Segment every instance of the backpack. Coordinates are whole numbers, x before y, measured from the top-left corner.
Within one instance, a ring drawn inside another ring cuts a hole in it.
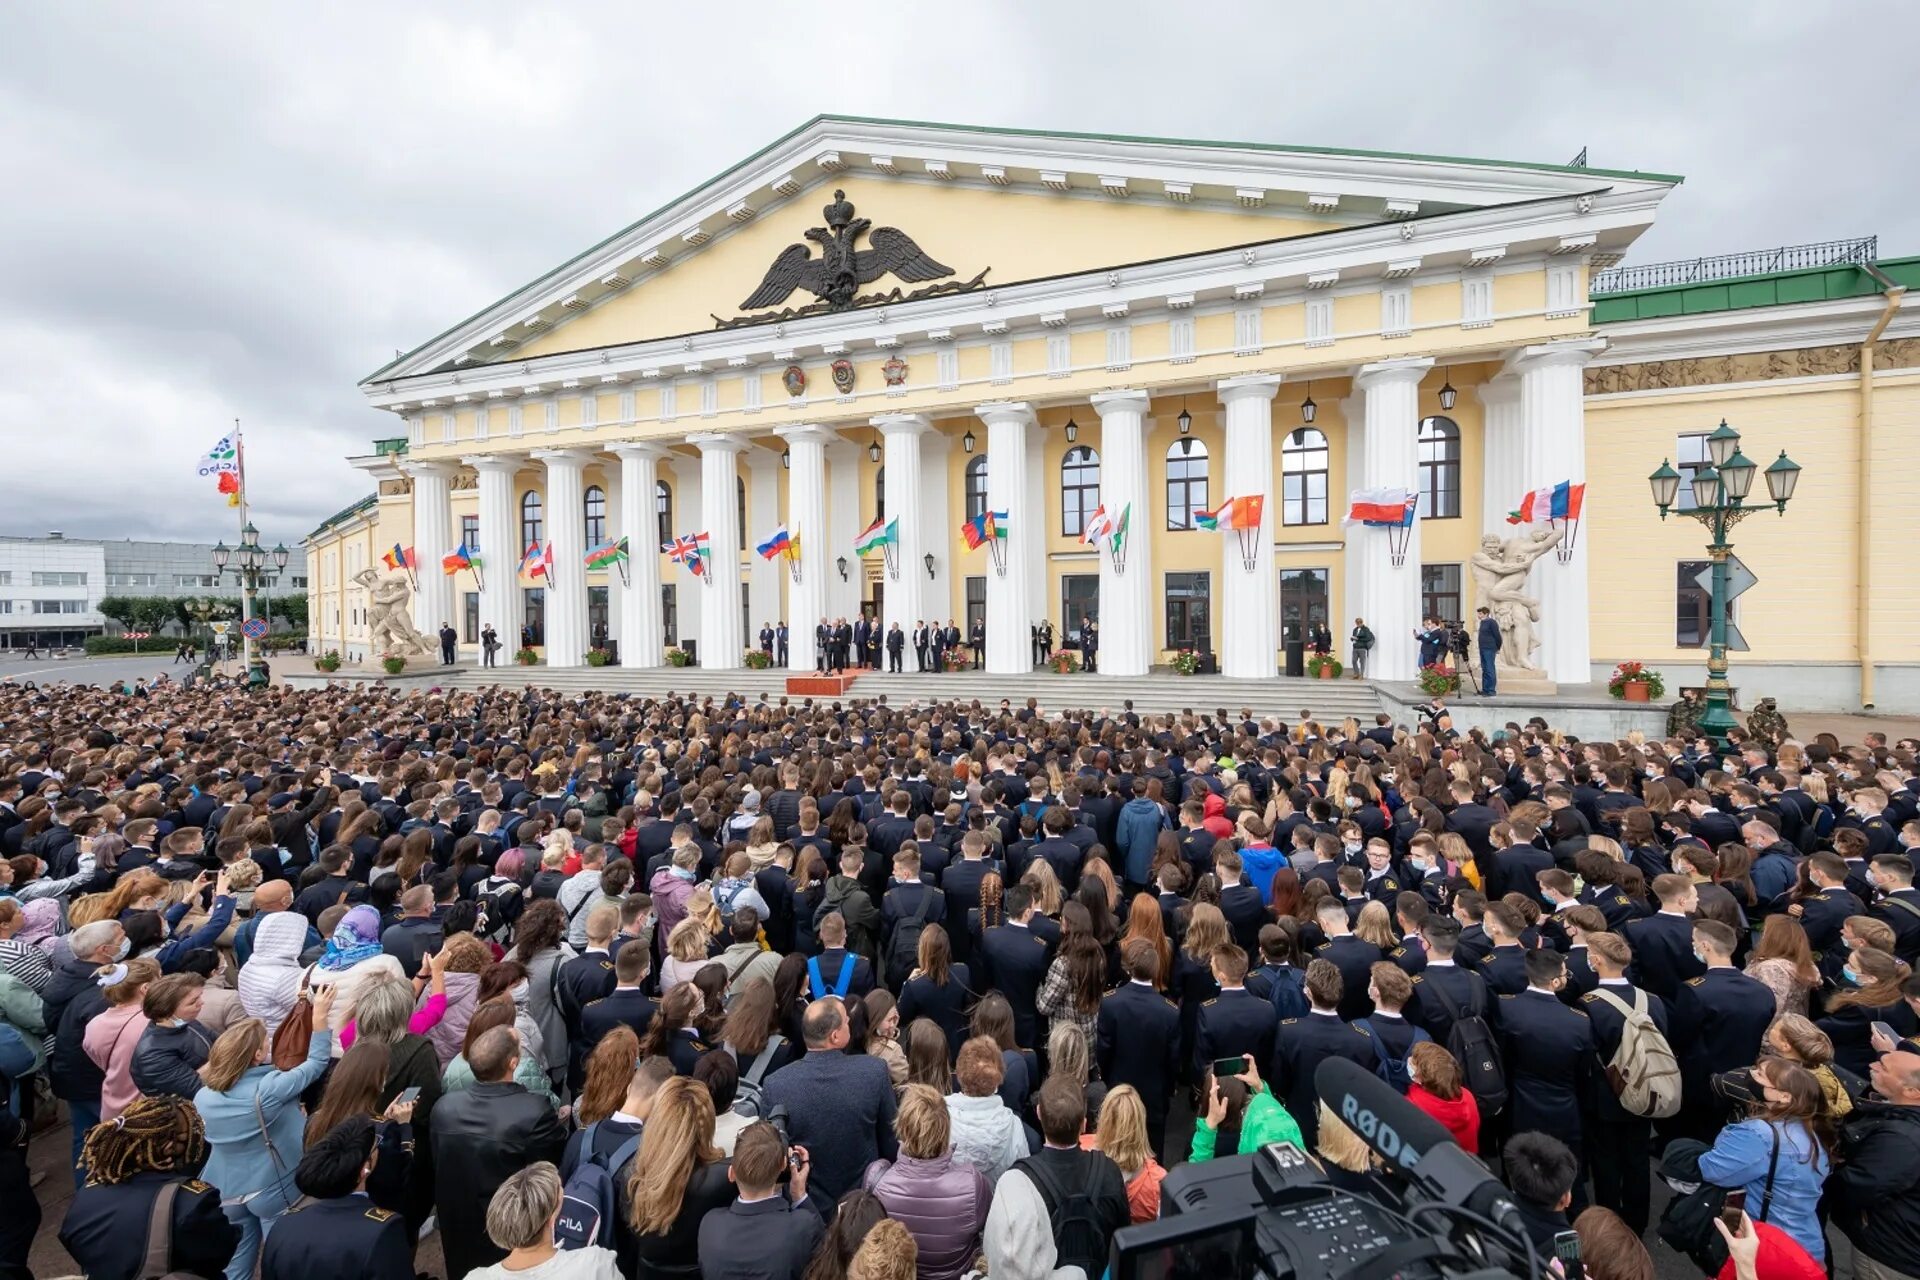
[[[1606,1077],[1623,1109],[1634,1115],[1649,1118],[1669,1118],[1677,1114],[1681,1104],[1682,1085],[1681,1074],[1672,1048],[1649,1015],[1647,993],[1636,989],[1634,1004],[1630,1007],[1619,997],[1601,986],[1592,993],[1620,1013],[1624,1020],[1620,1042],[1606,1069]]]
[[[1383,1040],[1371,1019],[1363,1018],[1355,1021],[1353,1025],[1367,1029],[1376,1058],[1376,1074],[1402,1094],[1406,1094],[1411,1084],[1407,1057],[1394,1058],[1389,1055]],[[1431,1036],[1418,1026],[1410,1026],[1412,1037],[1408,1044],[1408,1056],[1415,1045],[1431,1041]]]
[[[1078,1266],[1089,1276],[1101,1275],[1106,1269],[1110,1254],[1110,1233],[1101,1216],[1093,1191],[1094,1182],[1090,1170],[1083,1169],[1079,1185],[1071,1188],[1062,1185],[1048,1167],[1031,1156],[1020,1160],[1013,1166],[1026,1174],[1043,1197],[1057,1252],[1056,1267]]]
[[[1470,1011],[1464,1013],[1442,987],[1429,979],[1426,983],[1436,994],[1452,1021],[1446,1046],[1462,1067],[1464,1085],[1475,1098],[1483,1118],[1503,1111],[1507,1101],[1507,1086],[1497,1042],[1484,1016],[1484,1000],[1476,995]]]
[[[887,954],[887,977],[890,983],[903,983],[916,966],[919,941],[925,926],[927,913],[940,891],[924,884],[920,904],[912,914],[899,920],[895,927]]]
[[[732,1108],[733,1113],[759,1119],[763,1112],[762,1104],[763,1080],[774,1056],[785,1043],[784,1037],[776,1033],[771,1035],[762,1050],[740,1074],[736,1089],[736,1100]]]
[[[842,964],[830,993],[836,998],[845,1001],[859,957],[850,951],[844,951]],[[818,955],[807,959],[807,970],[814,999],[824,999],[830,992],[824,980]]]
[[[618,1212],[615,1173],[635,1157],[640,1143],[640,1135],[631,1136],[606,1156],[595,1153],[594,1140],[601,1121],[588,1125],[581,1138],[581,1160],[564,1185],[560,1211],[554,1227],[554,1243],[562,1249],[570,1250],[594,1247],[610,1248],[613,1243],[613,1223]]]
[[[1311,1010],[1304,991],[1305,973],[1293,966],[1263,965],[1255,972],[1267,978],[1269,985],[1269,999],[1279,1019],[1306,1017]]]

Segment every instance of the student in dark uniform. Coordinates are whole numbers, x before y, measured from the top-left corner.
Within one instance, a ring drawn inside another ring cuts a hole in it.
[[[1408,1017],[1442,1045],[1447,1045],[1456,1018],[1476,1016],[1492,1017],[1493,996],[1478,973],[1456,962],[1456,951],[1461,925],[1450,917],[1432,917],[1422,931],[1429,955],[1421,973],[1413,978],[1414,992],[1406,1011]]]
[[[789,666],[790,643],[790,630],[787,623],[783,619],[776,628],[775,639],[775,662],[778,667],[785,668]]]
[[[1211,1061],[1250,1054],[1256,1064],[1271,1062],[1277,1021],[1275,1006],[1267,999],[1251,993],[1246,986],[1248,955],[1236,945],[1217,950],[1211,961],[1212,972],[1220,993],[1203,1003],[1198,1015],[1194,1059],[1194,1078],[1201,1078]]]
[[[587,924],[587,946],[584,953],[560,964],[553,977],[553,987],[559,1010],[569,1032],[567,1075],[569,1088],[577,1092],[583,1083],[586,1058],[591,1049],[584,1034],[583,1012],[588,1004],[605,998],[617,988],[616,966],[609,956],[608,947],[618,922],[618,910],[608,906],[589,910]]]
[[[1914,871],[1912,860],[1905,853],[1881,855],[1872,859],[1868,875],[1879,895],[1870,910],[1871,915],[1889,925],[1895,933],[1894,953],[1911,967],[1920,962],[1920,891],[1913,887]]]
[[[1487,907],[1483,925],[1486,935],[1493,946],[1491,952],[1476,968],[1497,996],[1515,995],[1527,989],[1529,982],[1527,963],[1528,952],[1519,941],[1525,926],[1519,912],[1505,902],[1490,902]]]
[[[1349,1021],[1366,1016],[1373,1009],[1367,994],[1372,964],[1384,958],[1380,948],[1351,934],[1345,905],[1337,899],[1325,899],[1316,910],[1316,922],[1327,938],[1313,953],[1314,958],[1332,963],[1340,973],[1343,986],[1338,1013],[1341,1019]]]
[[[1545,1131],[1562,1140],[1579,1160],[1583,1152],[1581,1110],[1594,1048],[1592,1032],[1587,1013],[1562,1003],[1557,993],[1566,980],[1564,959],[1548,947],[1527,952],[1523,961],[1528,985],[1521,993],[1500,995],[1497,1027],[1506,1066],[1509,1095],[1508,1116],[1512,1132]],[[1580,1199],[1576,1179],[1576,1202]]]
[[[1650,1184],[1651,1120],[1623,1109],[1606,1078],[1606,1069],[1619,1049],[1629,1011],[1642,1006],[1661,1035],[1670,1037],[1668,1008],[1662,1000],[1633,986],[1625,977],[1632,956],[1626,941],[1615,933],[1597,932],[1586,935],[1586,952],[1598,979],[1596,987],[1582,995],[1580,1007],[1587,1013],[1593,1036],[1594,1058],[1589,1071],[1592,1122],[1585,1133],[1586,1152],[1593,1177],[1594,1203],[1617,1212],[1637,1234],[1644,1234],[1650,1218]]]
[[[224,1216],[217,1188],[196,1179],[209,1154],[200,1115],[186,1098],[167,1096],[138,1099],[112,1123],[98,1125],[89,1133],[82,1152],[88,1180],[71,1201],[58,1239],[85,1275],[137,1279],[176,1271],[209,1278],[222,1276],[239,1243],[239,1229]],[[161,1226],[166,1241],[155,1240],[155,1207],[163,1195],[171,1205]],[[165,1245],[158,1271],[145,1266],[149,1250],[158,1252]]]
[[[1693,951],[1693,921],[1688,917],[1697,905],[1697,892],[1686,876],[1673,873],[1656,877],[1651,887],[1661,906],[1655,915],[1628,922],[1623,930],[1634,957],[1632,977],[1635,986],[1659,996],[1671,1006],[1685,983],[1704,972],[1704,966]]]
[[[1165,1127],[1170,1100],[1178,1076],[1179,1014],[1173,1002],[1155,988],[1159,978],[1159,956],[1154,943],[1142,938],[1128,943],[1122,958],[1127,981],[1103,999],[1097,1017],[1095,1052],[1100,1077],[1110,1088],[1129,1083],[1139,1092],[1147,1114],[1148,1137],[1156,1153],[1164,1156]]]
[[[1307,966],[1306,989],[1311,1008],[1305,1017],[1285,1019],[1279,1025],[1269,1079],[1289,1112],[1295,1119],[1310,1150],[1318,1139],[1318,1095],[1313,1078],[1321,1061],[1341,1056],[1372,1072],[1377,1061],[1369,1032],[1342,1020],[1338,1011],[1343,1001],[1341,970],[1330,961],[1316,958]]]
[[[1789,913],[1799,918],[1824,973],[1831,978],[1838,968],[1826,957],[1841,950],[1841,932],[1846,920],[1852,916],[1866,914],[1866,910],[1860,899],[1846,889],[1847,869],[1844,862],[1836,853],[1823,852],[1812,855],[1807,864],[1807,873],[1815,888],[1814,892],[1788,908]]]
[[[616,1026],[626,1025],[638,1036],[644,1036],[655,1014],[656,1004],[644,993],[643,986],[650,968],[648,949],[643,946],[621,947],[614,961],[616,985],[606,996],[587,1001],[579,1015],[579,1031],[575,1039],[583,1043],[583,1062],[603,1037]]]
[[[366,1194],[367,1181],[377,1162],[376,1127],[370,1117],[358,1116],[347,1118],[307,1147],[296,1168],[293,1180],[304,1198],[277,1221],[264,1246],[261,1280],[412,1280],[412,1244],[404,1216],[375,1206]]]
[[[1032,890],[1022,883],[1006,889],[1003,899],[1005,923],[985,930],[979,941],[979,956],[982,963],[981,990],[996,989],[1005,994],[1014,1012],[1016,1040],[1022,1048],[1037,1049],[1040,1043],[1039,1020],[1036,1004],[1040,985],[1044,980],[1050,957],[1047,941],[1032,928],[1034,915]],[[1178,1052],[1176,1038],[1169,1052]]]
[[[1684,1104],[1679,1118],[1687,1135],[1711,1142],[1725,1117],[1725,1104],[1714,1095],[1711,1076],[1753,1065],[1775,1016],[1775,1002],[1766,984],[1735,969],[1730,961],[1736,942],[1732,929],[1716,921],[1697,921],[1693,926],[1694,950],[1705,960],[1705,973],[1685,981],[1672,1007],[1673,1047],[1682,1072]]]

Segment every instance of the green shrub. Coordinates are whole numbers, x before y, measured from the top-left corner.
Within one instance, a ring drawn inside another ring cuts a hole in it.
[[[144,654],[155,654],[168,651],[178,646],[179,640],[162,637],[156,637],[138,641],[120,636],[89,636],[84,641],[84,651],[90,656],[139,653]]]

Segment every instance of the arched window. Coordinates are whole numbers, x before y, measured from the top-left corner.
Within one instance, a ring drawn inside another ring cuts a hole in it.
[[[533,547],[544,542],[543,499],[537,491],[528,490],[522,497],[521,504],[522,549]]]
[[[1069,449],[1063,458],[1061,472],[1063,523],[1063,535],[1077,537],[1083,533],[1087,519],[1099,504],[1100,466],[1098,453],[1087,446],[1076,446]]]
[[[605,493],[600,486],[589,486],[584,493],[585,544],[589,549],[607,541],[607,509]]]
[[[1206,445],[1190,436],[1178,439],[1169,448],[1166,456],[1167,466],[1166,493],[1167,528],[1171,530],[1188,530],[1194,528],[1193,515],[1209,508],[1209,461]]]
[[[659,540],[663,547],[673,541],[673,497],[671,488],[665,480],[656,480],[656,505]]]
[[[874,500],[875,518],[882,521],[886,520],[885,501],[885,466],[876,467],[874,482]]]
[[[745,551],[747,544],[747,499],[744,478],[736,475],[737,513],[739,536],[739,551]]]
[[[965,518],[972,519],[984,513],[988,506],[988,481],[987,458],[985,454],[972,458],[967,464],[965,471]]]
[[[1283,442],[1282,457],[1283,482],[1282,525],[1324,525],[1328,520],[1327,506],[1329,461],[1328,442],[1324,434],[1313,428],[1300,428],[1291,432]]]
[[[1457,425],[1451,419],[1436,416],[1423,419],[1419,425],[1420,475],[1419,516],[1424,519],[1460,517],[1461,458],[1460,434]]]

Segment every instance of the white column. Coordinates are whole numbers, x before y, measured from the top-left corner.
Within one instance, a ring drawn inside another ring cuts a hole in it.
[[[452,550],[449,482],[455,468],[447,462],[409,462],[403,467],[412,482],[413,544],[417,558],[415,577],[418,585],[413,602],[414,625],[423,635],[434,639],[443,624],[454,621],[452,580],[442,570],[442,560]],[[438,642],[435,638],[434,656],[438,656]]]
[[[750,446],[745,439],[727,435],[698,434],[687,437],[701,452],[702,526],[709,535],[711,581],[698,586],[701,626],[699,664],[706,669],[736,669],[741,667],[745,640],[742,632],[741,607],[740,537],[737,484],[739,453]]]
[[[1273,433],[1270,407],[1281,380],[1277,375],[1260,375],[1222,380],[1216,387],[1225,412],[1225,455],[1222,480],[1223,496],[1240,497],[1259,495],[1264,499],[1252,569],[1247,568],[1241,547],[1242,533],[1222,531],[1223,552],[1220,597],[1224,603],[1222,633],[1215,637],[1222,674],[1234,678],[1269,678],[1277,671],[1277,585],[1273,559],[1273,526],[1276,516],[1273,488]]]
[[[619,468],[601,458],[602,484],[606,506],[606,527],[608,540],[617,544],[625,530],[623,511],[623,486]],[[624,658],[624,633],[622,617],[625,591],[618,566],[610,566],[604,572],[604,583],[608,592],[607,615],[607,635]]]
[[[1389,530],[1356,526],[1347,530],[1347,538],[1361,542],[1358,558],[1364,566],[1359,602],[1353,612],[1363,617],[1377,639],[1367,667],[1369,678],[1400,681],[1414,680],[1417,673],[1417,646],[1413,636],[1420,612],[1421,528],[1417,519],[1407,539],[1403,564],[1392,565]],[[1363,365],[1353,383],[1364,399],[1363,457],[1360,486],[1417,488],[1419,480],[1418,425],[1418,383],[1434,361],[1427,358],[1410,358]]]
[[[1607,345],[1603,339],[1576,339],[1521,348],[1509,357],[1506,368],[1520,375],[1521,431],[1528,470],[1523,488],[1530,489],[1566,481],[1585,482],[1584,367]],[[1564,565],[1553,554],[1537,561],[1529,582],[1541,604],[1540,647],[1534,658],[1549,678],[1559,684],[1585,684],[1591,682],[1587,540],[1583,530]]]
[[[778,526],[778,487],[781,470],[778,455],[766,449],[755,447],[746,452],[745,460],[748,472],[748,517],[751,524],[745,532],[749,558],[750,632],[744,639],[747,646],[757,648],[759,630],[762,624],[775,628],[783,615],[781,587],[788,570],[784,561],[762,559],[753,548]]]
[[[975,411],[987,428],[988,510],[1009,512],[1002,573],[993,566],[989,548],[986,572],[986,669],[993,674],[1025,674],[1033,670],[1031,630],[1039,615],[1034,611],[1030,578],[1031,546],[1045,541],[1044,508],[1025,507],[1029,488],[1029,442],[1037,433],[1034,413],[1027,403],[997,402],[979,406]]]
[[[1351,651],[1347,641],[1355,617],[1364,617],[1365,584],[1370,530],[1342,525],[1343,547],[1342,561],[1344,577],[1342,592],[1344,615],[1330,624],[1343,662],[1351,663]],[[1345,488],[1329,493],[1329,505],[1334,516],[1343,517],[1348,510],[1347,499],[1350,492],[1364,486],[1365,468],[1365,397],[1354,387],[1350,395],[1339,403],[1345,427],[1346,457]]]
[[[1151,537],[1154,526],[1150,515],[1144,445],[1149,397],[1145,391],[1127,390],[1094,395],[1091,403],[1101,419],[1101,503],[1113,521],[1132,504],[1124,547],[1124,573],[1116,570],[1109,549],[1097,550],[1100,572],[1098,624],[1100,671],[1117,676],[1139,676],[1148,673],[1156,647],[1152,642],[1152,582]]]
[[[918,619],[927,617],[926,579],[922,559],[926,551],[918,507],[921,494],[922,440],[933,428],[925,415],[901,414],[876,416],[871,422],[884,436],[884,494],[887,523],[898,522],[899,535],[893,558],[896,575],[885,579],[883,630],[896,623],[910,635]]]
[[[629,586],[620,593],[620,661],[623,668],[656,667],[664,664],[664,655],[660,561],[656,501],[659,461],[670,455],[657,443],[623,442],[608,446],[620,463],[620,530],[629,539]]]
[[[1057,615],[1061,602],[1051,593],[1047,559],[1047,543],[1054,513],[1058,506],[1058,492],[1045,464],[1046,441],[1036,422],[1034,429],[1025,433],[1025,483],[1021,495],[1018,504],[1011,507],[996,499],[995,510],[1010,510],[1029,535],[1020,543],[1025,561],[1029,617],[1034,621],[1054,617],[1056,642],[1060,642],[1069,626],[1066,618]],[[1022,670],[1031,670],[1030,653],[1027,664]]]
[[[584,556],[584,467],[593,457],[586,450],[536,450],[532,456],[546,464],[545,507],[546,534],[553,547],[553,562],[545,588],[545,653],[548,667],[580,667],[589,644]]]
[[[914,505],[920,528],[920,560],[916,561],[924,594],[923,598],[930,615],[954,619],[965,638],[967,625],[963,610],[955,604],[951,585],[956,543],[958,522],[949,522],[949,469],[952,450],[952,440],[936,429],[921,438],[922,461],[920,490]],[[924,557],[930,552],[935,557],[932,577],[925,572]],[[911,642],[911,624],[903,624]],[[910,647],[905,659],[913,658]]]
[[[673,536],[700,531],[704,526],[705,515],[702,472],[703,464],[699,458],[675,454],[670,466],[674,476],[674,520]],[[676,594],[677,639],[697,642],[704,661],[704,642],[702,597],[709,589],[683,566],[671,565],[669,569]]]
[[[827,467],[827,542],[823,549],[820,573],[827,583],[822,609],[831,619],[857,617],[864,589],[860,559],[852,549],[863,527],[860,464],[862,447],[828,432],[829,442],[825,452]],[[847,567],[843,578],[838,565],[843,559]]]
[[[778,428],[776,433],[787,442],[791,464],[788,474],[788,527],[800,544],[800,580],[789,584],[789,667],[796,672],[812,672],[818,657],[815,628],[829,612],[830,580],[838,582],[833,562],[836,555],[848,555],[848,545],[835,547],[826,514],[826,462],[829,443],[837,439],[832,433],[810,424]]]
[[[488,454],[461,459],[477,472],[479,504],[479,547],[469,549],[480,561],[480,618],[482,630],[491,624],[501,646],[497,661],[510,662],[520,643],[521,610],[518,566],[525,547],[518,547],[519,525],[513,480],[524,459],[518,455]],[[476,649],[475,662],[484,662],[483,649]]]
[[[1522,425],[1520,377],[1504,374],[1478,386],[1475,391],[1483,407],[1483,479],[1482,536],[1507,537],[1506,517],[1527,490],[1526,440]]]

